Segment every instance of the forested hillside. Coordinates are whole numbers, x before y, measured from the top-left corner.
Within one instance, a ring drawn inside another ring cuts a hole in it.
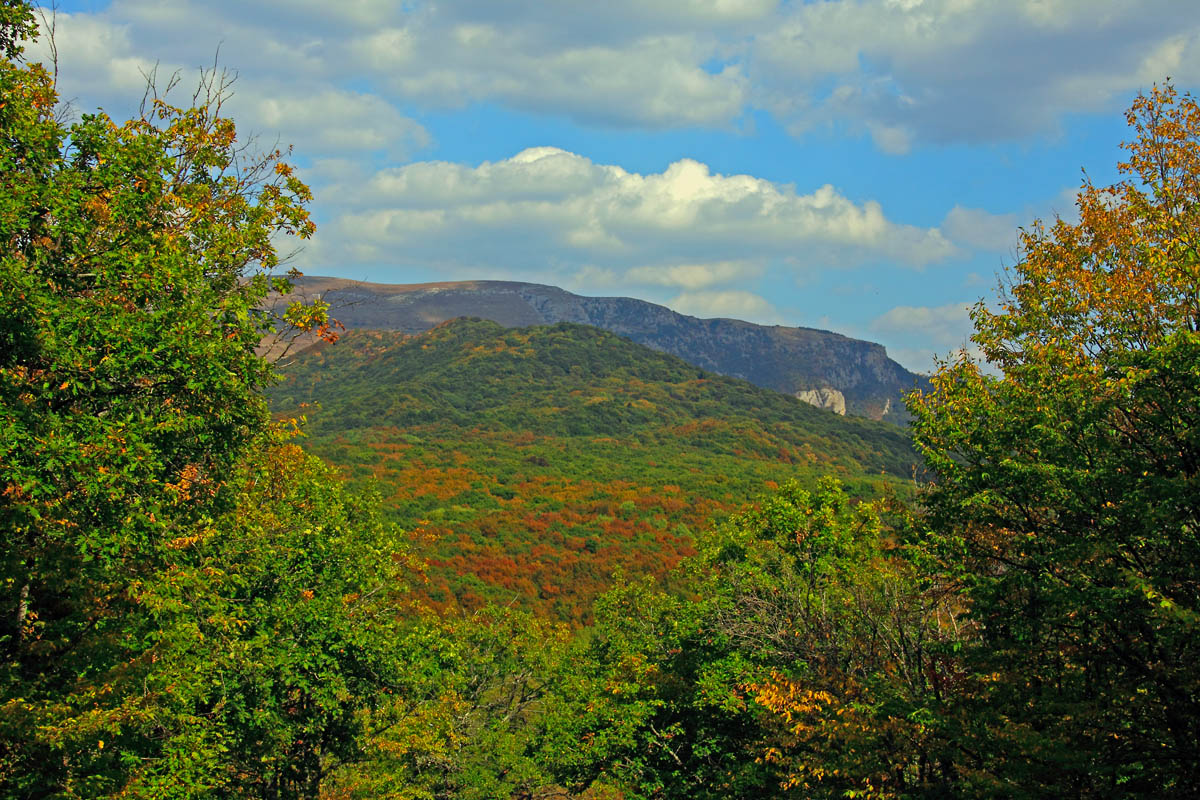
[[[908,420],[902,397],[915,388],[928,388],[927,378],[910,372],[891,359],[881,345],[824,330],[776,325],[759,325],[737,319],[703,319],[681,314],[663,306],[628,297],[583,297],[553,286],[505,281],[471,281],[408,285],[391,285],[305,275],[295,280],[297,294],[330,303],[338,319],[350,330],[392,330],[414,334],[456,317],[481,317],[511,328],[567,322],[602,328],[710,371],[747,380],[759,386],[815,401],[823,391],[838,411],[903,424]]]
[[[270,392],[277,415],[306,417],[306,446],[359,482],[374,484],[395,521],[413,534],[415,547],[434,561],[434,601],[476,607],[484,600],[508,602],[515,594],[544,612],[575,621],[589,617],[592,597],[610,584],[613,570],[662,576],[693,548],[694,534],[785,479],[837,474],[862,497],[888,490],[909,494],[918,459],[906,432],[891,425],[837,415],[743,381],[716,375],[599,329],[572,324],[509,330],[489,321],[459,319],[413,337],[389,331],[353,331],[334,344],[313,347],[285,365],[283,382]]]

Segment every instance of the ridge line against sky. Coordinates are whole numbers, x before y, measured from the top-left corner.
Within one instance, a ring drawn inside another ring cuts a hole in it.
[[[970,305],[992,296],[998,270],[1016,260],[1017,229],[1037,218],[1072,217],[1082,167],[1096,184],[1114,181],[1131,98],[1168,77],[1184,92],[1200,81],[1200,4],[1153,0],[856,0],[801,2],[765,0],[461,1],[322,0],[64,0],[55,19],[62,96],[81,114],[101,107],[120,120],[135,112],[148,72],[179,73],[186,88],[213,58],[239,74],[228,109],[244,132],[296,146],[295,163],[314,190],[318,234],[294,260],[305,272],[389,283],[498,278],[553,284],[581,294],[634,296],[690,314],[823,328],[880,342],[909,369],[930,370],[934,357],[967,344]]]

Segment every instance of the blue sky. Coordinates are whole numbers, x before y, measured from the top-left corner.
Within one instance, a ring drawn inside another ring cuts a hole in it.
[[[305,272],[396,283],[489,278],[552,283],[582,294],[644,297],[690,314],[824,328],[881,342],[900,363],[919,371],[968,342],[968,306],[993,296],[998,272],[1019,258],[1016,230],[1037,218],[1070,217],[1084,168],[1095,183],[1113,182],[1127,130],[1122,113],[1136,94],[1169,77],[1184,91],[1200,81],[1200,3],[1180,0],[608,0],[453,0],[446,2],[371,0],[63,0],[56,18],[61,93],[79,113],[101,107],[118,119],[134,113],[148,70],[180,74],[184,88],[215,58],[239,76],[227,108],[245,134],[296,145],[294,161],[314,189],[318,234],[294,260]]]

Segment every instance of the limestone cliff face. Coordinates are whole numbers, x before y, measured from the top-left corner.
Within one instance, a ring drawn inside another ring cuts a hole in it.
[[[846,408],[845,397],[839,390],[828,387],[798,391],[795,395],[798,399],[820,408],[824,408],[840,415],[846,415]]]
[[[901,422],[906,419],[901,396],[916,386],[926,386],[928,381],[892,361],[880,345],[816,329],[760,325],[733,319],[701,319],[677,313],[665,307],[632,298],[579,296],[548,285],[494,281],[400,285],[373,284],[307,276],[296,282],[300,294],[319,295],[333,304],[335,316],[350,328],[384,329],[418,333],[448,319],[465,316],[486,318],[511,327],[569,322],[603,328],[647,346],[680,357],[701,368],[736,377],[845,413]]]

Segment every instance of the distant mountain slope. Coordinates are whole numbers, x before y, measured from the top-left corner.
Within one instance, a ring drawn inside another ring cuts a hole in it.
[[[748,425],[770,431],[780,444],[810,449],[829,469],[909,478],[918,459],[904,430],[888,424],[827,414],[809,405],[739,379],[703,371],[677,357],[647,348],[599,328],[568,323],[511,330],[489,320],[456,318],[418,336],[378,331],[351,332],[334,346],[322,343],[305,352],[285,371],[285,382],[272,393],[281,408],[304,402],[320,404],[313,430],[323,432],[390,426],[452,425],[471,429],[530,432],[541,435],[648,437],[668,444],[675,428],[701,422]]]
[[[319,295],[334,304],[336,316],[350,329],[380,329],[416,333],[455,317],[480,317],[511,327],[569,322],[602,328],[711,371],[743,379],[842,413],[901,422],[906,418],[901,396],[926,380],[888,358],[883,346],[816,329],[760,325],[733,319],[698,319],[643,300],[614,297],[581,297],[550,285],[494,281],[393,285],[355,282],[343,279],[306,276],[297,280],[298,290],[310,296]]]
[[[285,381],[272,391],[272,403],[280,415],[309,414],[307,447],[358,480],[375,480],[390,511],[433,562],[431,597],[438,602],[466,607],[518,595],[547,613],[578,620],[614,572],[663,574],[692,548],[691,533],[758,496],[772,482],[836,474],[858,495],[873,495],[889,487],[904,494],[918,459],[905,430],[886,423],[830,414],[782,394],[706,371],[603,330],[572,324],[511,329],[480,319],[455,319],[418,336],[384,331],[351,331],[336,344],[319,344],[299,354],[285,369]]]

